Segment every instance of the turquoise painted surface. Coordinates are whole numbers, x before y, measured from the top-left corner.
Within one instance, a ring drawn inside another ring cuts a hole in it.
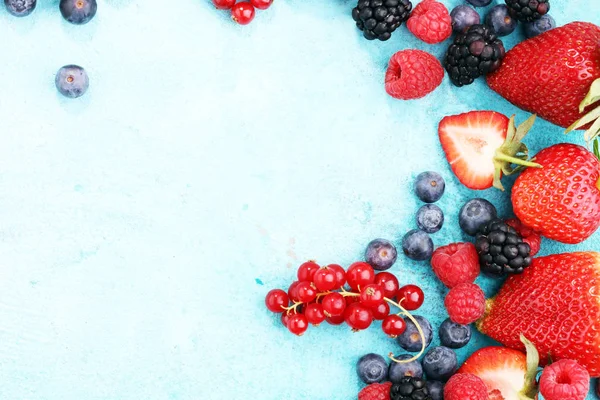
[[[401,349],[376,329],[356,334],[339,327],[322,326],[299,338],[290,336],[262,306],[267,289],[290,284],[297,264],[309,258],[346,265],[360,258],[365,245],[376,236],[398,241],[412,227],[419,202],[409,193],[414,176],[424,170],[439,170],[448,181],[447,193],[441,202],[449,223],[433,238],[437,245],[465,239],[455,224],[459,204],[476,195],[460,186],[447,167],[436,136],[437,122],[447,114],[490,108],[523,119],[527,116],[489,91],[483,81],[459,91],[446,80],[436,92],[422,101],[403,102],[390,99],[381,85],[389,56],[403,48],[422,48],[441,58],[446,46],[421,44],[403,28],[386,44],[362,40],[350,17],[351,0],[280,0],[249,27],[237,27],[205,0],[160,1],[99,0],[97,19],[82,28],[63,23],[55,1],[43,1],[29,18],[18,20],[1,11],[0,118],[2,125],[0,158],[0,398],[10,400],[189,399],[218,400],[241,397],[265,400],[354,399],[360,387],[354,372],[355,361],[367,351],[383,354]],[[437,326],[445,317],[442,286],[433,278],[428,265],[401,258],[393,270],[403,283],[420,283],[429,299],[421,312]],[[90,72],[91,86],[87,96],[76,101],[60,98],[54,87],[54,72],[65,63],[79,63]],[[553,14],[560,25],[577,19],[600,23],[600,5],[591,0],[553,0]],[[581,143],[579,135],[563,136],[561,129],[539,120],[529,141],[533,151],[563,140]],[[577,247],[544,242],[543,254],[600,248],[600,233]],[[495,202],[503,215],[511,214],[507,194],[488,191],[481,194]],[[461,359],[476,347],[490,343],[477,335],[469,348],[458,352]],[[497,282],[479,279],[489,295],[495,292]],[[522,37],[518,33],[505,40],[510,48]],[[461,1],[444,0],[450,8]]]

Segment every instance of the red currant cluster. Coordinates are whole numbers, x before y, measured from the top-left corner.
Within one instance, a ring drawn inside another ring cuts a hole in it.
[[[419,324],[408,311],[417,310],[424,301],[424,293],[418,286],[410,285],[399,287],[398,279],[390,272],[380,272],[376,274],[372,266],[365,262],[355,262],[346,270],[336,264],[321,267],[313,261],[307,261],[300,266],[297,273],[298,280],[292,283],[287,292],[280,289],[270,290],[265,299],[266,307],[273,312],[282,314],[281,319],[283,324],[291,332],[299,336],[306,332],[310,324],[316,326],[325,321],[333,325],[347,324],[355,331],[367,329],[374,320],[381,320],[383,332],[394,339],[406,330],[406,324],[402,316],[406,316],[420,329]],[[397,307],[401,311],[396,314],[390,314],[390,305]],[[345,288],[346,283],[349,289]]]
[[[237,2],[237,0],[212,0],[217,9],[227,10],[231,10],[233,20],[241,25],[247,25],[255,18],[256,9],[265,10],[271,6],[274,0],[253,0]]]

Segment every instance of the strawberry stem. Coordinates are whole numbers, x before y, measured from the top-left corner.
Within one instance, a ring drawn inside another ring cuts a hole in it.
[[[523,389],[519,394],[519,398],[525,400],[535,398],[538,391],[536,382],[536,378],[539,366],[539,354],[534,344],[521,334],[520,337],[521,342],[525,345],[527,358],[527,371],[524,377],[525,380]]]
[[[579,129],[591,123],[594,123],[584,134],[585,141],[589,143],[600,135],[600,105],[599,105],[574,123],[566,129],[565,133],[568,133],[574,130]],[[579,109],[580,113],[582,113],[590,106],[600,101],[600,78],[593,82],[587,95],[580,104]]]
[[[505,154],[500,153],[496,153],[495,158],[496,160],[509,162],[510,163],[528,167],[539,168],[543,168],[541,165],[530,161],[524,160],[520,158],[512,157]]]

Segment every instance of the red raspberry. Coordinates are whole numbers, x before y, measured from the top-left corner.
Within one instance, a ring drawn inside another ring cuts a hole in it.
[[[444,387],[444,400],[488,400],[488,391],[484,382],[478,377],[472,374],[459,373],[452,376]]]
[[[428,53],[420,50],[404,50],[394,54],[390,59],[385,78],[385,88],[387,93],[394,98],[405,100],[415,99],[423,97],[435,90],[442,82],[444,75],[444,70],[440,63],[435,57]]]
[[[525,243],[529,244],[531,251],[530,255],[533,257],[538,253],[541,247],[541,236],[532,229],[523,225],[521,221],[517,218],[513,218],[505,221],[508,225],[512,227],[516,230],[518,234],[522,236]]]
[[[370,385],[362,389],[358,395],[358,400],[390,400],[390,391],[392,384],[391,382],[387,382],[382,384],[376,383]]]
[[[451,320],[456,323],[461,324],[469,324],[474,322],[483,316],[485,311],[485,296],[482,290],[476,284],[470,283],[465,283],[456,286],[450,290],[445,299],[445,306]]]
[[[477,251],[475,247],[472,243],[455,243],[436,249],[432,256],[431,263],[433,271],[440,280],[446,287],[451,288],[463,283],[471,283],[476,279],[480,272],[480,266]]]
[[[440,2],[433,0],[424,0],[416,6],[407,22],[407,27],[416,37],[425,42],[430,44],[434,44],[442,42],[450,37],[452,33],[452,20],[447,8]]]
[[[576,362],[572,360],[562,359],[544,368],[540,380],[540,393],[544,396],[545,400],[560,400],[564,399],[575,400],[585,400],[589,390],[590,384],[590,376],[587,370]]]

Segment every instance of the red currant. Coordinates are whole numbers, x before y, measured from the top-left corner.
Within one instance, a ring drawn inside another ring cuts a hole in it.
[[[326,317],[324,313],[322,305],[315,303],[307,305],[304,311],[304,314],[310,324],[317,326],[324,321]]]
[[[397,278],[392,274],[388,272],[379,272],[375,277],[374,283],[379,285],[383,288],[384,296],[389,299],[391,299],[395,297],[398,291],[399,287],[399,283]]]
[[[275,289],[268,292],[265,299],[265,303],[267,308],[271,311],[275,313],[280,313],[284,311],[283,307],[287,307],[289,304],[289,298],[286,292],[280,289]]]
[[[403,333],[406,329],[406,323],[403,318],[397,315],[389,315],[383,320],[382,324],[382,328],[383,332],[392,338],[395,338]]]
[[[373,320],[373,314],[371,310],[365,306],[359,303],[353,303],[347,307],[344,313],[344,319],[347,324],[354,330],[363,330],[368,328],[371,324]]]
[[[250,2],[244,1],[245,2],[240,2],[236,4],[232,7],[232,19],[236,22],[241,25],[246,25],[250,23],[254,19],[255,15],[255,8]]]
[[[336,285],[333,289],[338,289],[344,286],[346,282],[346,273],[344,269],[344,268],[337,264],[331,264],[327,267],[331,270],[333,270],[336,276]]]
[[[265,10],[269,8],[272,5],[273,1],[274,0],[250,0],[250,1],[254,7],[261,10]]]
[[[316,271],[320,269],[320,266],[313,261],[309,261],[302,264],[298,269],[297,275],[299,281],[313,281],[313,278]]]
[[[345,296],[346,306],[348,306],[351,304],[356,303],[360,301],[359,296],[347,296],[346,298]]]
[[[337,281],[335,272],[327,267],[322,267],[314,273],[313,280],[315,286],[319,292],[325,292],[335,289]]]
[[[231,9],[235,4],[237,0],[213,0],[213,3],[217,9],[221,9],[222,10],[227,9]]]
[[[311,282],[304,281],[297,284],[297,293],[299,301],[303,303],[308,303],[312,301],[316,298],[317,294],[317,290]]]
[[[281,321],[284,326],[287,327],[288,322],[291,315],[290,316],[289,312],[283,312],[281,316]]]
[[[300,282],[299,281],[295,281],[289,286],[288,291],[288,296],[291,301],[295,302],[299,302],[297,288]]]
[[[414,285],[407,285],[400,288],[397,295],[398,303],[407,310],[411,311],[419,308],[423,304],[424,300],[424,293],[418,286]]]
[[[334,325],[341,325],[344,321],[344,315],[340,315],[338,316],[331,316],[326,318],[326,320],[329,324]]]
[[[384,303],[380,303],[377,307],[371,308],[375,320],[382,320],[388,316],[390,312],[390,307],[388,303],[386,302],[382,302]]]
[[[329,317],[334,316],[342,316],[346,307],[346,301],[340,293],[335,292],[325,295],[321,303],[325,315]]]
[[[356,262],[351,265],[348,269],[346,276],[347,281],[348,285],[353,289],[351,290],[357,291],[361,288],[374,282],[375,276],[374,270],[371,265],[365,262]]]
[[[359,299],[362,304],[370,308],[375,308],[380,304],[384,302],[384,296],[382,288],[378,285],[374,284],[370,284],[363,287],[361,291]]]
[[[307,317],[302,314],[292,314],[289,319],[287,325],[289,331],[294,334],[300,336],[308,329],[308,324]]]

